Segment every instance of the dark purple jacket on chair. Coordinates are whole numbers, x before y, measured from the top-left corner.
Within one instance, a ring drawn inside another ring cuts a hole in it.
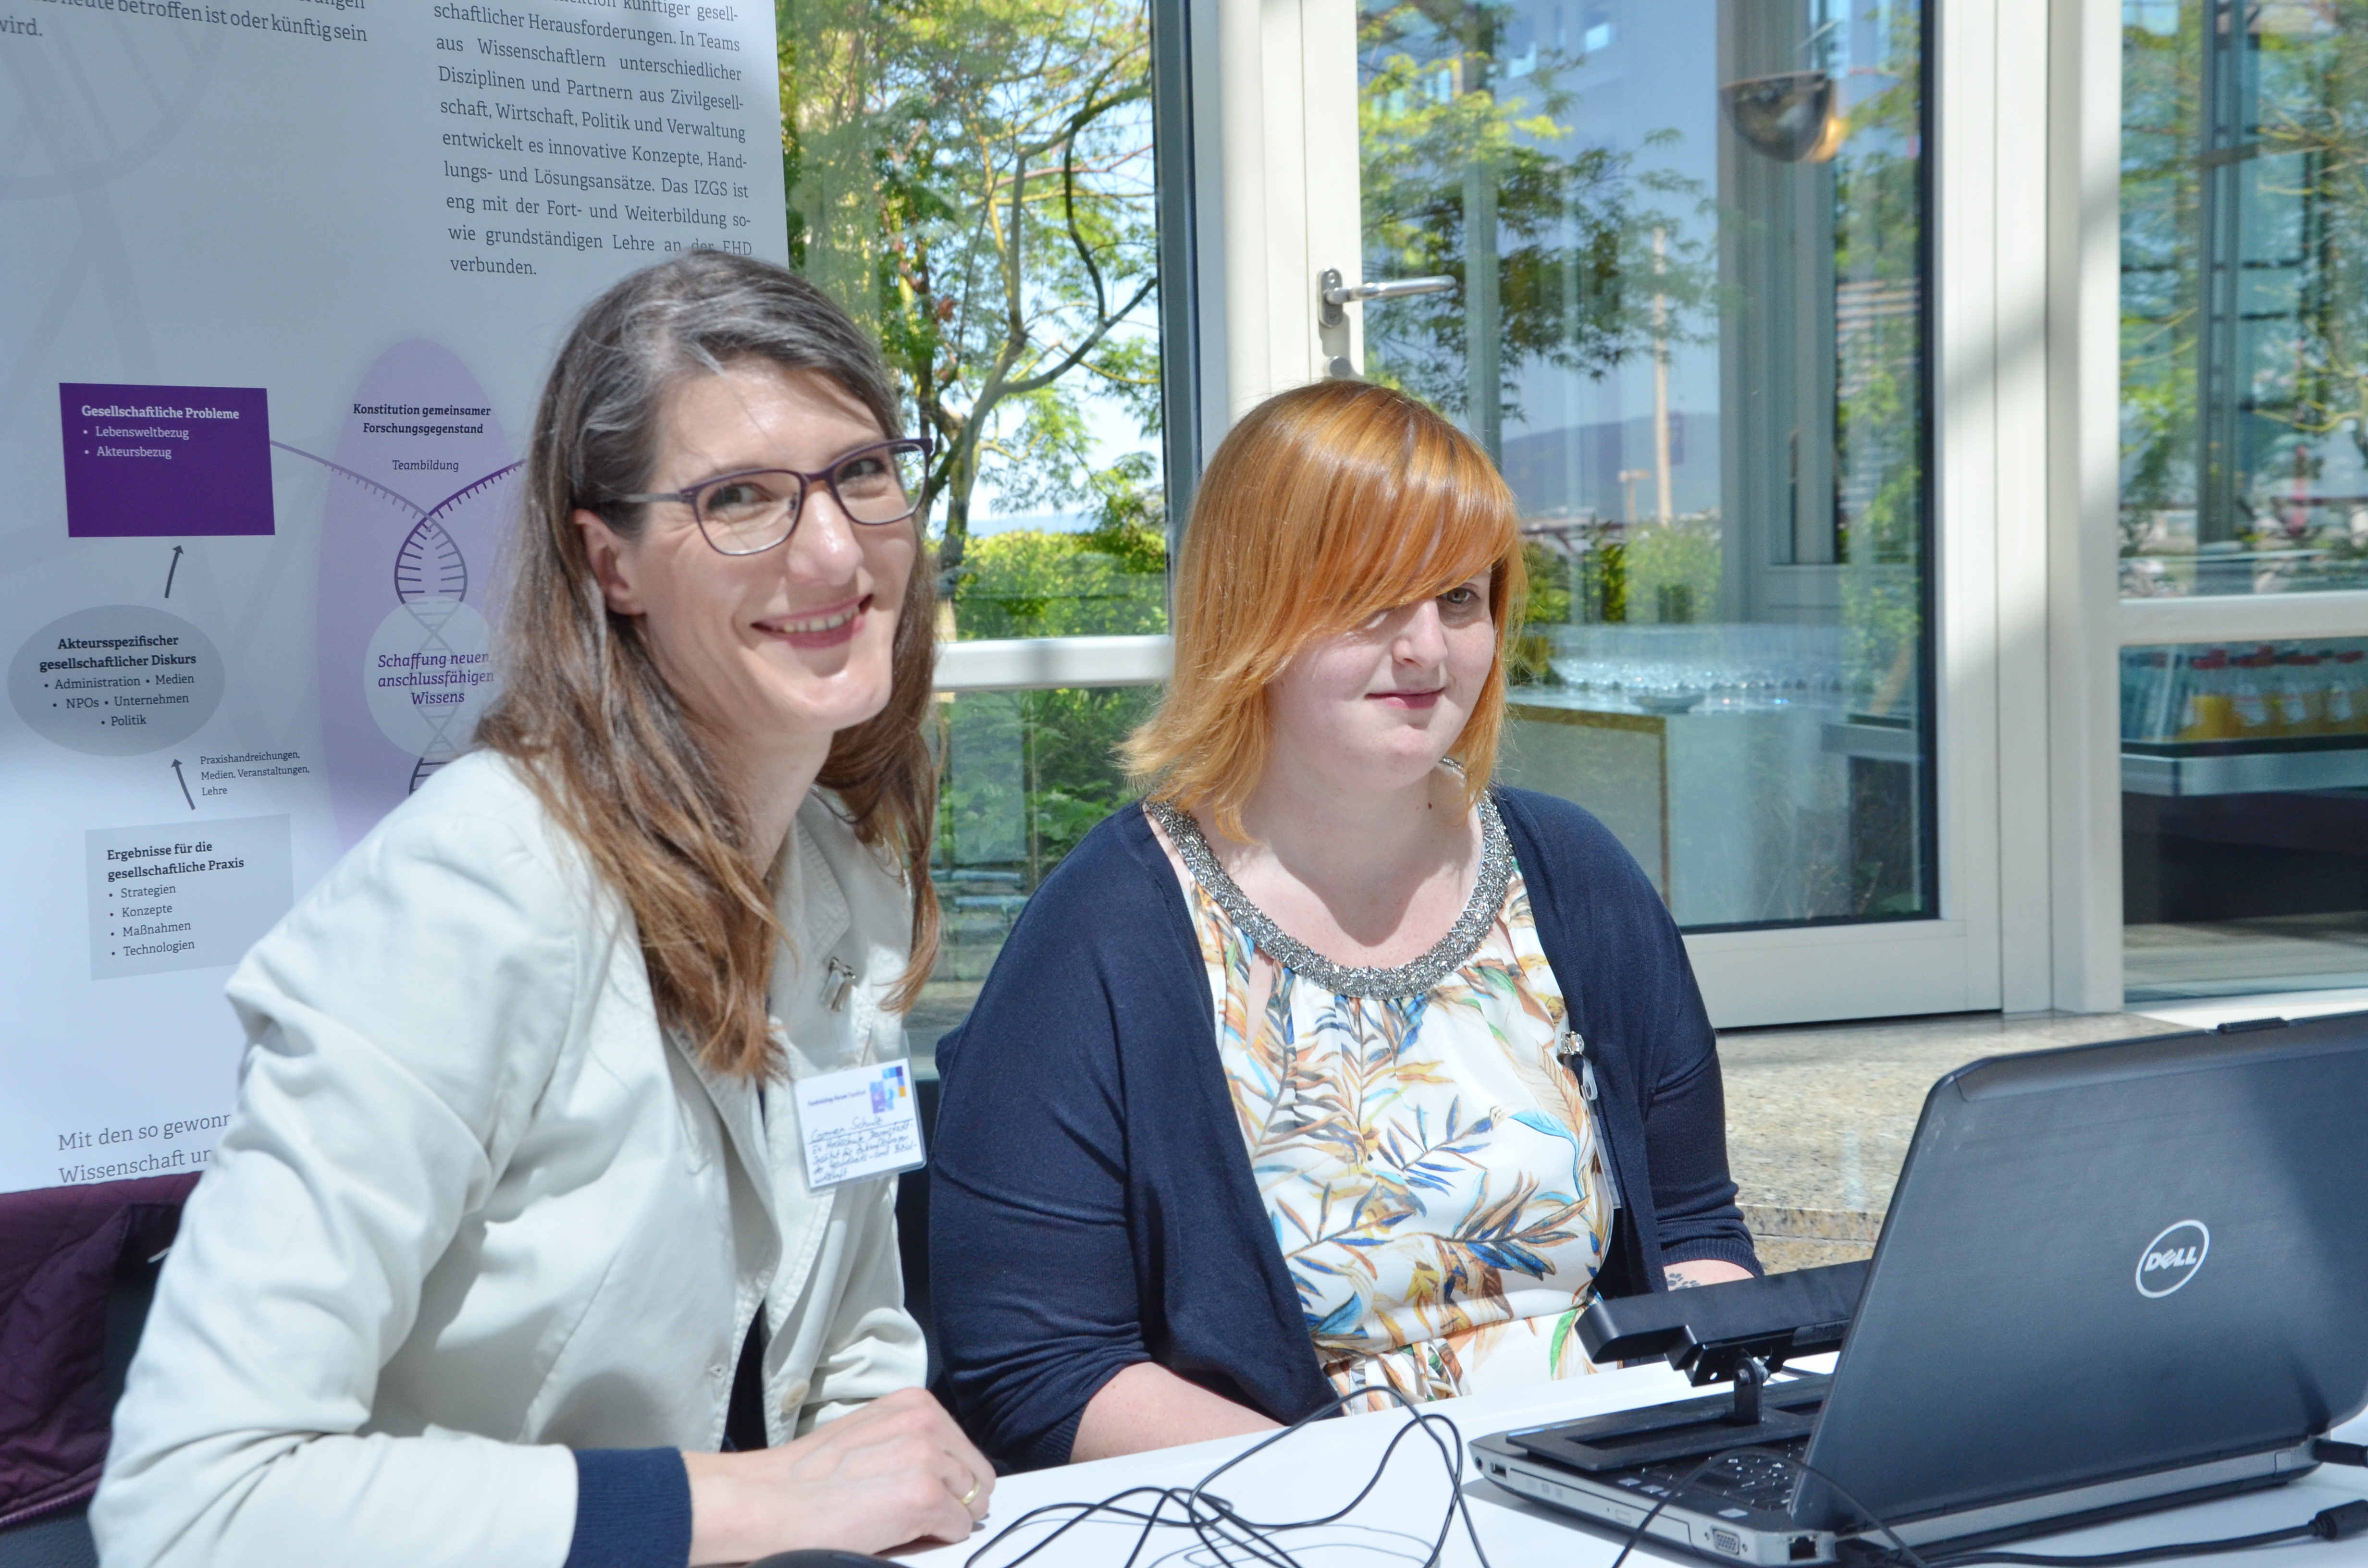
[[[1085,1404],[1120,1369],[1146,1359],[1284,1422],[1315,1410],[1332,1394],[1255,1183],[1217,1051],[1212,996],[1182,888],[1141,810],[1129,806],[1097,826],[1042,884],[1015,926],[969,1019],[938,1043],[942,1097],[934,1133],[930,1228],[932,1292],[951,1398],[968,1430],[997,1463],[1028,1469],[1066,1461]],[[1759,1269],[1726,1166],[1723,1094],[1714,1040],[1677,928],[1641,869],[1594,816],[1555,797],[1504,789],[1495,793],[1530,893],[1538,935],[1596,1069],[1602,1133],[1614,1164],[1623,1208],[1598,1288],[1609,1296],[1661,1289],[1665,1264],[1712,1257]]]
[[[174,1240],[184,1202],[199,1178],[188,1174],[0,1195],[0,1529],[70,1507],[94,1494],[108,1452],[114,1392],[107,1362],[109,1299],[120,1275],[150,1270],[152,1260]]]

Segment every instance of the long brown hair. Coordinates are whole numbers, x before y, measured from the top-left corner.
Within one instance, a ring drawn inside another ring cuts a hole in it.
[[[588,508],[628,540],[639,536],[644,509],[612,498],[648,490],[666,392],[685,379],[753,359],[825,374],[861,403],[889,436],[900,430],[899,400],[874,347],[821,290],[782,268],[748,258],[699,250],[628,277],[593,303],[574,326],[547,381],[533,432],[504,629],[504,692],[478,724],[476,742],[513,759],[543,803],[581,844],[599,876],[632,910],[661,1024],[681,1030],[709,1070],[759,1079],[778,1064],[766,997],[775,950],[785,939],[768,871],[751,862],[742,812],[697,724],[661,674],[637,619],[609,610],[572,514]],[[937,778],[924,733],[934,662],[933,582],[925,547],[909,575],[892,648],[893,694],[881,714],[837,734],[817,783],[834,790],[860,841],[899,861],[913,901],[910,960],[889,1006],[907,1010],[931,970],[938,944],[939,909],[928,873]]]
[[[1174,675],[1159,710],[1121,748],[1135,783],[1153,797],[1210,811],[1224,833],[1243,837],[1240,812],[1266,768],[1272,731],[1264,691],[1299,650],[1385,611],[1440,593],[1485,569],[1490,573],[1489,608],[1498,634],[1498,655],[1455,744],[1471,805],[1490,782],[1504,714],[1507,657],[1526,585],[1514,496],[1483,449],[1434,411],[1399,392],[1360,381],[1336,379],[1282,392],[1258,405],[1232,428],[1213,456],[1197,491],[1176,582]]]

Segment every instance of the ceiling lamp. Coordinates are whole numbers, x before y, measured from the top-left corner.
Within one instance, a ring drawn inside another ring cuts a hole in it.
[[[1849,128],[1847,117],[1839,111],[1837,83],[1826,71],[1807,70],[1746,79],[1724,85],[1719,95],[1728,123],[1746,142],[1766,156],[1784,163],[1827,162],[1839,150]]]

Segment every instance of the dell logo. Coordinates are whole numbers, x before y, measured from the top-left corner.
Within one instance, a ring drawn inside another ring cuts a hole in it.
[[[2196,1275],[2209,1252],[2211,1233],[2202,1221],[2191,1220],[2174,1223],[2157,1235],[2142,1253],[2135,1276],[2136,1288],[2142,1296],[2159,1299],[2179,1290]]]

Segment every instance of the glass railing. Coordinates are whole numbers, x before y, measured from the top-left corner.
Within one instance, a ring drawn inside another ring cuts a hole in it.
[[[937,845],[930,873],[943,911],[943,941],[934,976],[907,1024],[915,1051],[927,1055],[938,1036],[965,1016],[1020,911],[1041,882],[1095,824],[1133,797],[1114,756],[1114,747],[1156,705],[1160,687],[1127,687],[942,694],[938,707],[940,789]]]

